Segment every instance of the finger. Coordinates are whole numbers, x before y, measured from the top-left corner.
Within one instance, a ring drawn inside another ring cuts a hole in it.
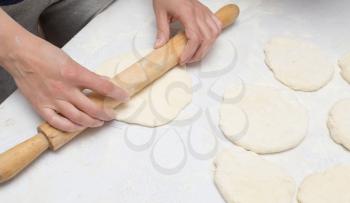
[[[188,40],[183,52],[180,58],[180,65],[183,65],[189,62],[189,61],[197,51],[200,46],[200,41],[196,38],[194,38],[188,37]]]
[[[157,30],[157,38],[155,44],[155,48],[158,48],[162,46],[169,40],[170,32],[169,23],[169,19],[167,13],[162,11],[163,12],[158,11],[160,12],[156,12]]]
[[[218,17],[213,14],[211,17],[214,21],[217,27],[220,31],[221,32],[223,28],[223,24],[222,23],[218,18]]]
[[[110,97],[116,100],[124,102],[128,100],[129,99],[129,95],[123,90],[119,87],[114,84],[109,78],[102,76],[96,74],[84,68],[83,69],[85,70],[82,70],[80,75],[77,76],[75,80],[77,84],[78,85],[84,88],[86,88],[94,91],[102,95]]]
[[[199,62],[203,57],[204,59],[204,57],[210,48],[212,46],[208,44],[202,44],[195,54],[188,62],[189,64],[192,63]]]
[[[222,26],[220,20],[214,15],[212,14],[206,18],[206,21],[213,33],[216,39],[219,36],[222,30]]]
[[[201,60],[209,51],[211,47],[212,47],[214,42],[217,38],[218,37],[221,30],[219,28],[212,17],[211,16],[207,16],[209,17],[206,17],[206,21],[202,21],[199,23],[198,23],[200,27],[202,33],[204,33],[204,39],[200,47],[197,51],[193,57],[189,62],[190,63],[197,62]]]
[[[180,65],[186,64],[193,56],[195,54],[199,47],[201,43],[202,39],[202,37],[200,33],[200,29],[196,21],[192,15],[189,15],[186,17],[187,16],[180,18],[181,23],[184,25],[185,31],[186,36],[188,40],[186,45],[180,58]]]
[[[198,62],[209,48],[211,43],[212,43],[213,33],[212,29],[204,19],[204,17],[202,17],[196,21],[202,34],[203,38],[202,42],[197,50],[188,62],[189,63]]]
[[[104,121],[109,121],[115,118],[115,114],[113,110],[113,109],[104,108],[97,105],[90,99],[84,94],[78,90],[77,90],[73,92],[68,96],[69,101],[76,107],[87,114],[91,117]]]
[[[104,123],[103,121],[92,118],[83,112],[77,109],[76,107],[69,103],[65,101],[58,101],[57,104],[58,110],[61,115],[73,122],[80,125],[80,126],[89,127],[99,127],[103,125]]]
[[[45,120],[52,126],[63,131],[68,132],[76,132],[84,129],[84,127],[74,123],[63,117],[56,112],[52,109],[49,108],[45,108],[38,112],[40,113],[40,114],[43,118]]]

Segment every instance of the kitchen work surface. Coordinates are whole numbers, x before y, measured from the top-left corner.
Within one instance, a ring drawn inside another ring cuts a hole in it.
[[[313,92],[294,92],[277,81],[264,62],[263,47],[269,39],[280,36],[300,38],[311,42],[328,52],[335,64],[340,57],[350,51],[349,8],[350,2],[343,0],[332,2],[324,0],[314,1],[263,0],[217,1],[202,1],[214,11],[230,2],[236,3],[242,10],[237,22],[222,34],[209,54],[202,62],[187,66],[187,71],[191,74],[193,96],[192,103],[185,108],[175,120],[166,125],[155,128],[149,128],[118,122],[112,122],[99,129],[89,130],[56,152],[50,152],[41,157],[14,179],[0,186],[0,202],[12,203],[33,202],[92,202],[114,203],[119,202],[137,203],[144,202],[160,203],[195,202],[224,202],[213,183],[213,158],[222,149],[235,146],[225,138],[218,126],[219,109],[225,87],[232,84],[249,84],[269,86],[283,90],[292,92],[307,110],[309,118],[308,134],[300,145],[289,151],[262,157],[284,168],[299,185],[305,176],[341,163],[350,163],[350,153],[331,139],[326,125],[328,113],[335,102],[344,98],[350,98],[350,85],[342,79],[337,68],[331,82],[319,91]],[[94,70],[106,60],[127,53],[138,53],[153,47],[156,31],[156,27],[151,2],[142,0],[119,0],[92,21],[63,48],[70,56],[89,69]],[[18,91],[0,105],[0,153],[36,134],[36,127],[41,121]]]

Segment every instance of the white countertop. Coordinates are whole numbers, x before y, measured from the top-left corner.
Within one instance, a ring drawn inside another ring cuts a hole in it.
[[[342,0],[333,1],[323,0],[313,1],[293,0],[241,0],[235,1],[241,8],[241,14],[236,24],[224,32],[211,52],[202,64],[192,65],[189,69],[194,81],[194,95],[192,104],[185,109],[185,113],[195,113],[190,121],[176,122],[154,129],[147,128],[115,122],[110,123],[100,129],[86,132],[57,152],[48,152],[13,180],[0,186],[0,202],[9,203],[25,203],[29,202],[44,203],[78,202],[131,203],[150,202],[154,203],[191,202],[223,202],[212,181],[212,160],[216,152],[223,147],[235,147],[224,138],[217,126],[218,109],[223,87],[240,78],[249,83],[266,85],[289,90],[274,79],[264,62],[263,44],[273,36],[294,36],[314,42],[327,51],[335,62],[341,56],[350,50],[350,15],[348,11],[350,1]],[[151,48],[155,37],[155,25],[151,1],[139,0],[119,0],[92,21],[65,46],[64,50],[77,61],[88,68],[93,69],[110,57],[131,51],[133,47],[140,49]],[[338,68],[333,79],[325,88],[313,93],[294,93],[309,112],[310,119],[309,133],[301,145],[290,151],[264,157],[285,168],[298,183],[308,174],[331,166],[338,163],[350,163],[350,153],[345,150],[330,139],[326,124],[327,114],[332,105],[341,98],[350,97],[350,85],[341,79]],[[34,135],[40,119],[17,90],[0,107],[0,148],[1,152]],[[206,0],[205,2],[213,11],[230,1],[218,0],[214,1]]]

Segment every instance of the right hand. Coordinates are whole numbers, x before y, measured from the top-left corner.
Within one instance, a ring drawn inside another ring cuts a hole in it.
[[[81,90],[88,89],[120,101],[126,101],[128,97],[127,93],[112,83],[108,78],[100,76],[83,67],[72,59],[60,49],[41,39],[30,34],[17,36],[16,41],[16,47],[7,53],[8,57],[6,57],[2,64],[13,77],[17,85],[20,90],[32,105],[38,114],[52,126],[66,132],[74,132],[89,127],[97,127],[103,125],[104,121],[109,121],[115,117],[113,109],[107,109],[98,106],[89,99]]]
[[[154,9],[157,22],[157,39],[155,44],[155,48],[158,48],[164,45],[170,38],[170,24],[171,20],[179,20],[183,25],[185,30],[185,34],[188,40],[179,61],[181,65],[200,61],[209,51],[222,30],[222,24],[218,18],[207,7],[197,0],[153,0]]]

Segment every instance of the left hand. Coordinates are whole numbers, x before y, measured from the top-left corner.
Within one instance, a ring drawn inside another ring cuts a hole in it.
[[[157,22],[157,39],[155,44],[155,48],[158,48],[164,45],[170,38],[170,29],[169,25],[172,20],[179,20],[184,27],[186,36],[188,41],[184,50],[180,58],[180,64],[183,65],[183,64],[197,62],[203,58],[208,52],[222,30],[222,25],[218,18],[205,6],[197,0],[152,0]]]

